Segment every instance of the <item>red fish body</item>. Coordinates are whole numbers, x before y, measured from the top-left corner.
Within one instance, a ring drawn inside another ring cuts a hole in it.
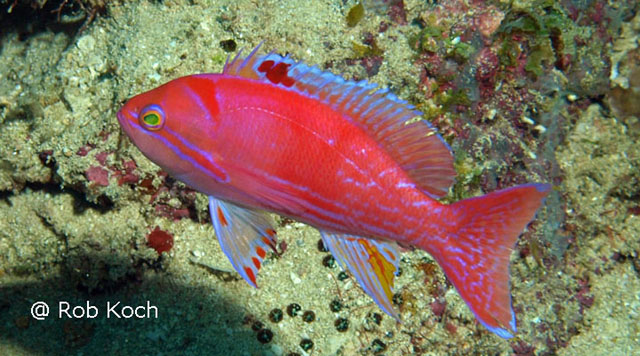
[[[415,245],[429,252],[438,262],[479,320],[492,331],[503,337],[511,337],[515,329],[515,316],[511,308],[508,268],[509,255],[517,237],[534,215],[550,188],[543,184],[529,184],[444,206],[436,200],[446,194],[455,177],[450,149],[425,122],[405,122],[421,115],[405,102],[367,82],[353,82],[274,54],[258,57],[254,53],[227,63],[222,74],[205,74],[182,77],[129,100],[117,115],[123,129],[143,153],[173,176],[209,196],[212,220],[222,248],[240,274],[253,286],[266,250],[275,244],[275,234],[267,211],[291,217],[320,229],[325,243],[340,263],[351,271],[363,288],[386,313],[399,318],[391,303],[393,276],[397,269],[399,254],[396,242]]]

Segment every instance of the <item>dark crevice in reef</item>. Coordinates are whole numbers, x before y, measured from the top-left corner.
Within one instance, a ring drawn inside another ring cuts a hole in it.
[[[107,2],[100,1],[62,0],[49,1],[45,0],[32,1],[28,0],[0,0],[0,51],[2,47],[3,40],[6,34],[17,32],[19,39],[23,41],[36,34],[46,31],[52,31],[56,33],[64,32],[71,37],[78,33],[90,23],[98,13],[103,13]]]
[[[50,181],[45,183],[37,182],[26,182],[23,189],[21,191],[27,190],[36,191],[44,191],[52,195],[65,194],[70,194],[74,199],[73,209],[75,214],[79,215],[89,209],[95,210],[103,214],[111,210],[115,206],[112,200],[104,194],[97,197],[95,202],[90,201],[82,190],[83,186],[76,189],[61,188],[55,178]],[[11,205],[10,197],[16,194],[20,194],[20,192],[8,191],[0,191],[0,200],[3,200]]]

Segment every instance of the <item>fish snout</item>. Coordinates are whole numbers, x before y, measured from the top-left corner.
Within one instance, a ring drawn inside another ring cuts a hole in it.
[[[130,135],[131,131],[133,128],[132,122],[133,120],[137,120],[132,114],[123,108],[123,109],[119,110],[116,115],[119,123],[123,130],[129,135]]]

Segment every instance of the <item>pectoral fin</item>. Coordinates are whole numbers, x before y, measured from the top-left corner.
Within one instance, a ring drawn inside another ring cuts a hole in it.
[[[258,271],[266,255],[266,250],[270,248],[275,251],[276,242],[275,237],[276,233],[272,226],[270,215],[265,212],[250,210],[209,196],[209,209],[215,232],[222,249],[238,273],[252,286],[257,287],[256,280]]]
[[[325,232],[320,231],[325,244],[342,267],[348,269],[354,276],[366,293],[371,296],[382,310],[399,321],[399,315],[392,305],[393,287],[394,278],[398,270],[399,253],[397,245],[392,242],[379,241],[351,235]]]

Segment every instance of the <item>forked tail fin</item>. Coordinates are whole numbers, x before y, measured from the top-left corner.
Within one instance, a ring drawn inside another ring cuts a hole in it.
[[[447,243],[437,248],[433,246],[429,248],[449,279],[481,323],[491,331],[504,338],[512,338],[516,330],[516,320],[511,304],[509,273],[509,258],[516,240],[527,224],[531,221],[550,189],[548,184],[527,184],[490,193],[483,196],[463,200],[451,205],[450,215],[457,217],[457,223],[449,234]]]

